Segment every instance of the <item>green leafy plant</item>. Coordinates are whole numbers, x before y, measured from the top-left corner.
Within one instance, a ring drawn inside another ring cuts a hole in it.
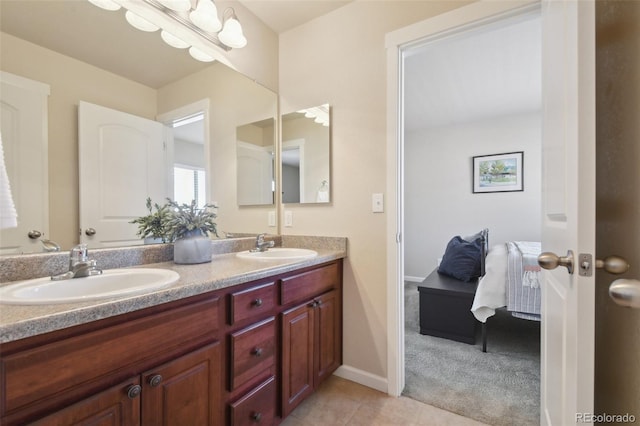
[[[211,233],[218,236],[216,225],[214,220],[217,216],[213,210],[218,207],[212,204],[207,204],[202,208],[197,208],[195,200],[188,204],[180,204],[169,199],[167,204],[171,210],[170,217],[167,224],[172,240],[176,240],[186,236],[194,231],[199,230],[203,235],[207,236]]]
[[[152,203],[150,196],[146,200],[146,206],[150,214],[137,218],[129,223],[138,224],[138,231],[136,235],[143,239],[148,237],[161,239],[163,243],[171,241],[170,236],[170,230],[168,227],[169,220],[171,217],[171,213],[169,205],[167,204],[161,206],[156,203]],[[155,213],[153,210],[155,207]]]

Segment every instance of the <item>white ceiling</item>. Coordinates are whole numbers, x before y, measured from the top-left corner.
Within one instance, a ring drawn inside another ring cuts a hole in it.
[[[539,111],[541,107],[541,38],[540,21],[537,16],[530,16],[525,19],[521,18],[506,25],[486,27],[444,40],[432,42],[413,49],[408,53],[405,63],[405,130],[410,131],[430,127],[448,125],[504,115]]]

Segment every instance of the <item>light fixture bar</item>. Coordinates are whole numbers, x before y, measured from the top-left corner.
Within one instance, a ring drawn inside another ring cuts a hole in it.
[[[162,12],[174,20],[197,34],[227,52],[232,48],[224,44],[215,36],[202,30],[190,21],[172,9],[166,7],[157,1],[155,0],[142,0],[147,4]]]

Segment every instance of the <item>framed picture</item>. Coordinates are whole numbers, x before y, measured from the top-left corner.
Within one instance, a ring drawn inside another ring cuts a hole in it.
[[[505,192],[520,191],[524,191],[523,180],[523,151],[516,152],[479,156],[473,156],[473,193]]]

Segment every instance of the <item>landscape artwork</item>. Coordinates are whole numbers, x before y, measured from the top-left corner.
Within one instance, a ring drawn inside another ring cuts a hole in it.
[[[473,193],[502,192],[523,191],[523,151],[507,153],[478,156],[473,156]]]

